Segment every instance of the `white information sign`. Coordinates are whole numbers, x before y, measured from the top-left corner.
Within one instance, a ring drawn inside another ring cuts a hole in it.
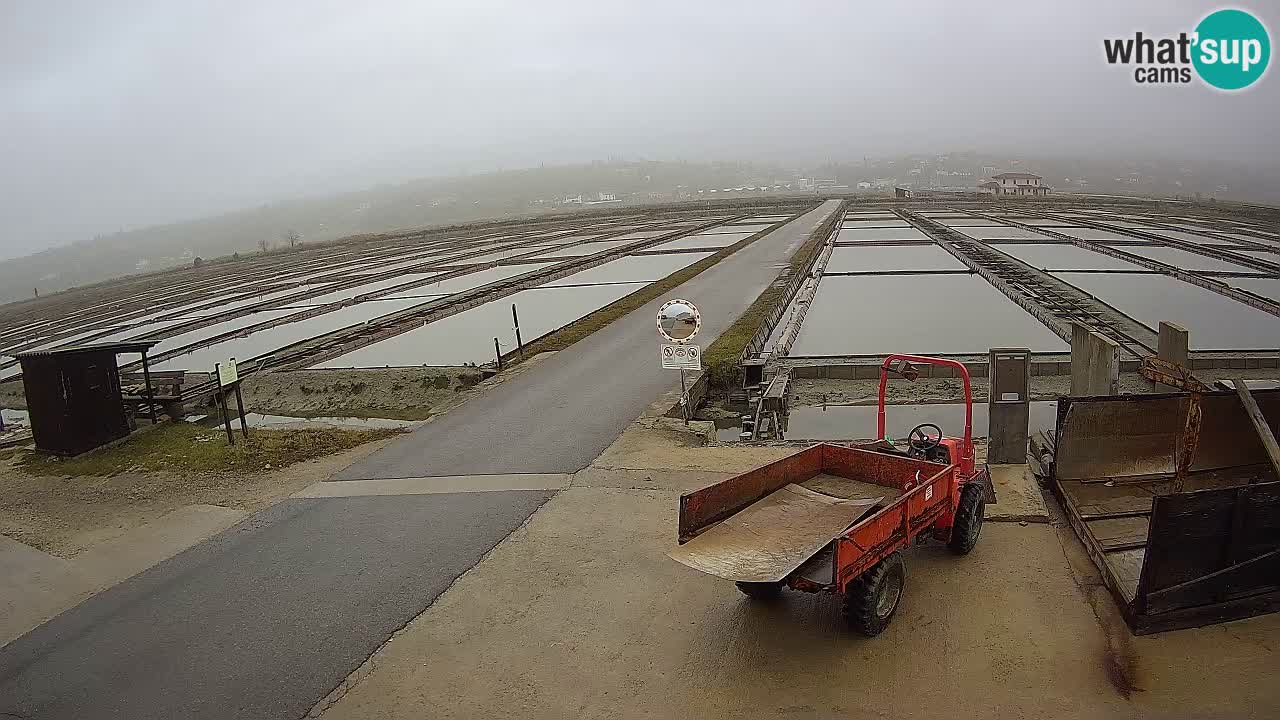
[[[216,367],[220,387],[227,387],[235,384],[238,380],[238,375],[237,364],[235,358],[229,358],[228,360],[217,364]]]
[[[702,370],[701,361],[701,350],[698,345],[688,344],[662,344],[661,349],[661,364],[664,369],[672,369],[698,371]]]

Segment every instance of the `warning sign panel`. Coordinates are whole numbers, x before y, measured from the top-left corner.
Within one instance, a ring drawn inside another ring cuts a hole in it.
[[[702,370],[701,361],[701,352],[699,346],[690,344],[662,344],[661,349],[661,361],[663,369],[673,369],[698,371]]]

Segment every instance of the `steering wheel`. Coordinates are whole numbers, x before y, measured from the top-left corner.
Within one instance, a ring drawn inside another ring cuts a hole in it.
[[[940,427],[931,423],[922,423],[913,428],[908,435],[909,448],[914,454],[922,456],[940,445],[943,437],[943,433]],[[932,429],[934,433],[927,432],[928,429]]]

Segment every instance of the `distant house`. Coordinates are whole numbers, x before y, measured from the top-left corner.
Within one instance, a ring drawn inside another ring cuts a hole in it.
[[[989,181],[979,185],[980,191],[992,192],[991,184],[995,183],[994,194],[1000,196],[1046,196],[1052,189],[1042,183],[1043,177],[1034,174],[1018,172],[1007,172],[994,175]]]
[[[598,192],[596,200],[589,200],[582,203],[586,205],[595,205],[609,203],[617,203],[621,202],[614,193]]]

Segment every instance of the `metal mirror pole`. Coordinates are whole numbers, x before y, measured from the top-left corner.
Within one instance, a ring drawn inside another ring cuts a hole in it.
[[[687,390],[685,375],[685,371],[680,368],[681,394],[680,402],[684,424],[689,425],[689,412]]]

